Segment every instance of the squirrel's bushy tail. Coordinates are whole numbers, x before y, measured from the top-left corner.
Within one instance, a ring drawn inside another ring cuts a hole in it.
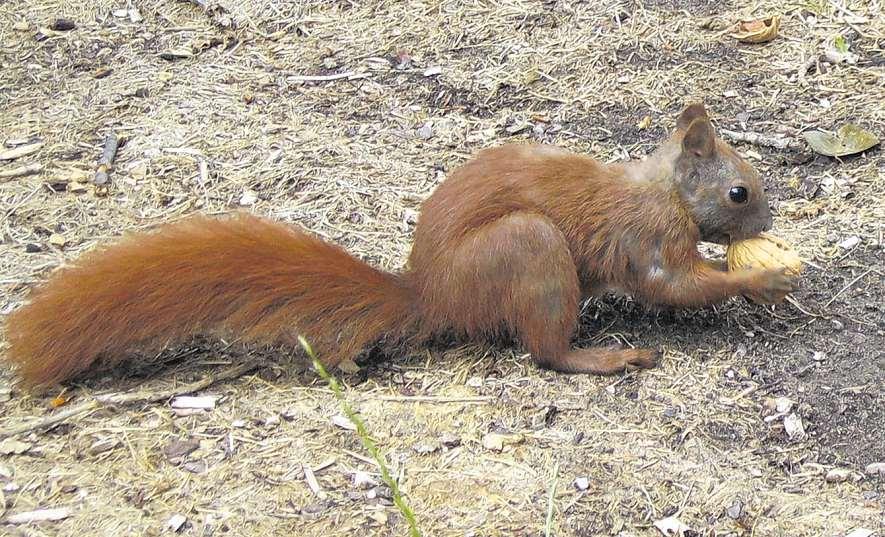
[[[297,344],[297,334],[308,339],[326,365],[333,366],[345,358],[353,358],[366,347],[383,338],[401,342],[417,332],[416,296],[404,277],[377,270],[339,248],[305,232],[242,213],[224,220],[198,216],[159,228],[156,232],[130,235],[113,244],[83,255],[73,266],[60,270],[30,296],[30,302],[10,315],[6,323],[7,355],[25,382],[35,386],[55,383],[98,367],[121,361],[129,350],[156,348],[199,334],[223,333],[257,342]]]

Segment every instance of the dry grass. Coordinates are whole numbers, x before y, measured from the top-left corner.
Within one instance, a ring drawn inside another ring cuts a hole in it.
[[[674,115],[687,100],[704,99],[722,126],[761,132],[830,128],[852,120],[885,136],[882,2],[849,1],[854,20],[828,2],[755,2],[747,8],[705,0],[602,1],[378,1],[223,2],[237,27],[226,30],[189,2],[170,0],[135,1],[143,21],[113,15],[125,1],[0,3],[0,131],[4,140],[34,136],[46,142],[38,153],[1,169],[31,161],[45,164],[44,173],[0,183],[0,312],[9,312],[49,270],[102,240],[192,213],[230,211],[254,193],[250,210],[303,225],[378,265],[396,270],[407,254],[415,211],[445,174],[479,148],[513,139],[547,141],[610,160],[645,155],[673,124]],[[882,150],[841,163],[744,145],[768,175],[779,214],[775,228],[817,264],[797,301],[817,317],[789,308],[773,314],[735,302],[710,312],[658,316],[619,300],[590,306],[586,336],[665,346],[667,353],[661,368],[613,380],[539,372],[515,351],[474,347],[430,351],[346,377],[349,397],[358,406],[400,481],[426,535],[539,535],[544,531],[550,477],[558,463],[553,535],[657,535],[652,522],[674,513],[694,529],[710,535],[844,535],[856,527],[884,530],[882,483],[869,478],[829,484],[822,476],[836,466],[860,476],[863,462],[885,458],[882,436],[882,324],[882,255],[885,190]],[[325,384],[277,354],[274,367],[207,390],[222,397],[212,412],[179,417],[165,403],[101,410],[47,432],[22,435],[29,452],[0,458],[0,515],[63,505],[74,511],[66,520],[25,527],[0,524],[11,535],[157,535],[173,513],[187,516],[186,535],[404,535],[407,528],[382,490],[367,491],[352,484],[354,471],[378,475],[352,432],[330,424],[341,411]],[[70,389],[71,405],[101,391],[163,390],[196,379],[228,362],[255,359],[258,351],[203,345],[178,350],[189,357],[138,376],[112,375]],[[110,128],[126,136],[107,197],[58,187],[71,168],[92,170]],[[741,16],[785,12],[781,37],[766,46],[739,46],[719,28]],[[763,422],[762,402],[771,394],[794,398],[812,433],[804,440],[788,440],[779,421]],[[3,396],[13,379],[0,375],[0,428],[49,413],[48,397]],[[845,35],[862,61],[854,65],[804,67],[837,32]],[[811,384],[792,365],[824,343],[837,364],[813,370]],[[200,441],[188,458],[197,474],[167,460],[163,447],[183,437]],[[482,437],[491,430],[519,434],[523,439],[500,453],[483,448]],[[38,41],[34,35],[56,15],[75,19],[78,28]],[[807,393],[829,387],[847,401],[841,411],[819,406]],[[221,42],[189,58],[167,62],[160,52],[198,47],[216,38]],[[303,467],[319,467],[331,458],[335,462],[316,473],[323,497],[308,488]],[[302,82],[299,75],[360,74],[353,80]],[[850,235],[862,239],[859,248],[845,253],[837,244]],[[53,232],[67,239],[63,249],[48,245]],[[577,476],[590,479],[586,492],[571,485]],[[744,506],[736,520],[725,511],[737,501]],[[715,15],[711,29],[699,28],[700,16]],[[848,329],[832,333],[829,323],[838,317]],[[412,64],[396,68],[398,53],[407,54]],[[648,129],[635,126],[647,114],[653,119]],[[442,68],[439,76],[423,76],[432,65]],[[433,137],[416,135],[429,121]],[[838,290],[870,267],[859,283]]]

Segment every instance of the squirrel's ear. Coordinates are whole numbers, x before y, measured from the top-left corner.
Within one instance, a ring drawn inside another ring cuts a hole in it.
[[[677,128],[684,130],[687,130],[693,121],[700,118],[709,119],[703,103],[694,103],[687,106],[680,115],[677,120]]]
[[[715,147],[715,133],[711,124],[708,118],[704,117],[693,120],[687,127],[685,135],[682,141],[682,151],[698,157],[706,157],[713,154]]]

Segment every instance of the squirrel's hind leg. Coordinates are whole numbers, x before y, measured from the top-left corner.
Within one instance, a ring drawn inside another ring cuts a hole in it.
[[[448,318],[460,320],[463,324],[457,328],[473,337],[492,332],[502,325],[518,338],[540,367],[569,373],[610,374],[634,368],[653,367],[658,359],[655,351],[603,349],[570,350],[570,343],[576,331],[579,313],[580,289],[578,274],[565,237],[548,218],[537,214],[520,212],[507,215],[474,230],[454,251],[450,285]]]
[[[652,368],[656,366],[661,356],[660,351],[649,349],[630,349],[598,347],[583,349],[578,349],[570,351],[554,362],[539,362],[540,366],[560,372],[567,373],[590,373],[600,375],[610,375],[632,370]]]

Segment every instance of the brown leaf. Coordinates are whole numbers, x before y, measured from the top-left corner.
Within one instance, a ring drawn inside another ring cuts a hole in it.
[[[763,43],[771,41],[777,36],[780,20],[780,15],[773,15],[773,16],[755,20],[745,21],[741,21],[738,25],[737,31],[730,35],[735,38],[744,43]]]

